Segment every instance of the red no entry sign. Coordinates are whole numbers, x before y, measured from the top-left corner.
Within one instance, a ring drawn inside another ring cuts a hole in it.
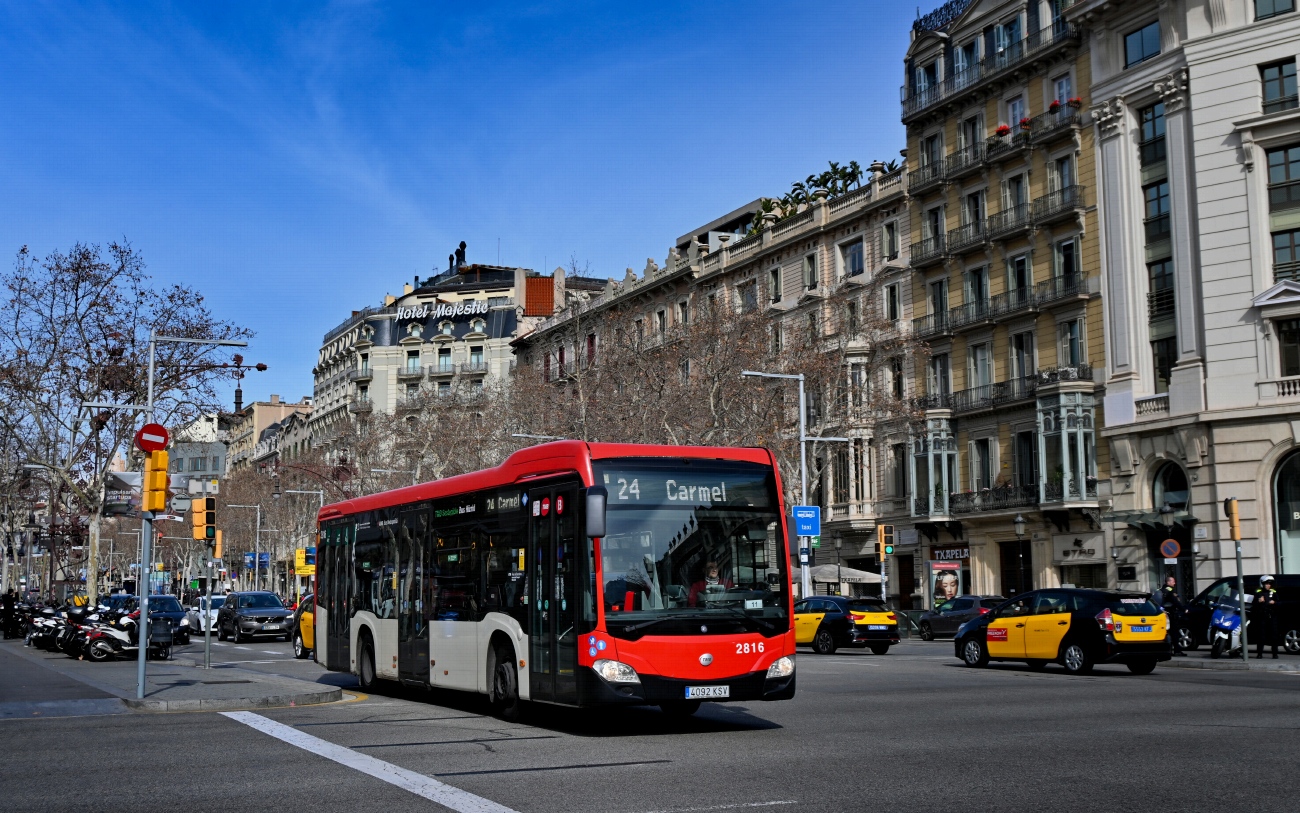
[[[1179,543],[1173,539],[1166,539],[1161,544],[1159,549],[1162,555],[1166,558],[1176,558],[1180,555],[1181,547]]]
[[[163,451],[169,442],[169,436],[165,427],[155,423],[147,423],[135,434],[135,443],[138,448],[145,452]]]

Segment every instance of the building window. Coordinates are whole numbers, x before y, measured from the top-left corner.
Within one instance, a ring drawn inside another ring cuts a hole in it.
[[[964,225],[969,225],[973,224],[978,225],[983,223],[985,210],[984,199],[984,191],[981,190],[965,195],[962,210],[963,221]]]
[[[898,235],[897,224],[894,222],[890,222],[883,225],[883,252],[885,260],[894,260],[898,258],[900,249]]]
[[[1285,377],[1300,376],[1300,319],[1279,320],[1276,324],[1280,355],[1280,376]]]
[[[987,342],[973,345],[968,348],[968,388],[989,386],[992,382],[991,348]]]
[[[184,466],[185,458],[178,457],[173,459],[172,464],[172,472],[184,472]]]
[[[951,391],[949,360],[948,354],[942,353],[931,356],[929,364],[927,386],[930,395],[948,395]]]
[[[1149,287],[1148,300],[1148,317],[1152,320],[1173,316],[1175,308],[1174,273],[1172,260],[1166,259],[1148,264]]]
[[[359,402],[364,403],[369,402],[368,387],[364,386],[358,387],[358,398]]]
[[[804,259],[803,270],[805,280],[806,288],[810,290],[817,289],[818,283],[817,254],[808,254]]]
[[[589,365],[595,362],[596,351],[596,333],[589,333],[586,338],[586,357]]]
[[[917,67],[916,72],[915,79],[916,93],[922,94],[938,84],[938,62],[936,61]]]
[[[484,348],[481,346],[471,346],[469,349],[469,362],[473,368],[477,369],[482,367],[484,363]]]
[[[981,438],[971,442],[970,450],[971,462],[971,489],[977,491],[984,489],[991,488],[993,484],[993,459],[994,441],[989,438]]]
[[[942,160],[940,136],[936,134],[921,140],[920,167],[938,166]]]
[[[989,288],[987,267],[980,267],[966,272],[966,289],[965,293],[967,304],[979,305],[987,304],[989,297]]]
[[[940,279],[930,283],[930,312],[940,318],[947,315],[948,307],[948,284],[947,279]]]
[[[977,40],[972,40],[955,48],[953,52],[954,75],[959,77],[976,64],[978,60],[977,53]]]
[[[405,371],[408,373],[416,373],[420,372],[420,367],[419,350],[415,351],[408,351],[406,354],[406,366]]]
[[[842,261],[842,269],[844,276],[854,276],[862,274],[865,269],[863,247],[863,243],[859,240],[841,247]]]
[[[1031,265],[1027,253],[1012,258],[1008,264],[1008,287],[1012,306],[1018,306],[1028,303],[1033,284]]]
[[[1068,287],[1078,282],[1078,277],[1074,239],[1058,242],[1055,247],[1056,275],[1061,285]]]
[[[359,368],[362,373],[368,373],[370,370],[370,360],[368,354],[363,353],[359,355],[360,366]]]
[[[1059,325],[1059,333],[1058,364],[1062,367],[1077,367],[1083,363],[1082,320],[1070,320]]]
[[[451,348],[443,348],[438,350],[438,368],[439,372],[448,372],[452,370]],[[560,355],[562,364],[563,351],[561,348]]]
[[[212,468],[213,472],[217,473],[221,473],[221,460],[220,456],[213,456],[212,459]]]
[[[814,312],[809,312],[807,319],[807,325],[810,339],[815,342],[819,337],[819,327],[817,314]]]
[[[1036,492],[1038,481],[1037,471],[1038,461],[1036,443],[1036,433],[1031,431],[1024,431],[1015,433],[1014,459],[1014,466],[1015,484],[1022,489],[1034,488]]]
[[[639,342],[643,340],[645,335],[644,326],[644,319],[637,319],[635,322],[635,333],[637,341]]]
[[[471,320],[470,327],[471,332],[476,333],[486,333],[486,321],[482,319],[476,318],[477,319]]]
[[[1125,35],[1125,67],[1130,67],[1159,55],[1160,51],[1160,27],[1159,22],[1155,21],[1137,30]]]
[[[1300,145],[1293,145],[1267,151],[1269,200],[1270,210],[1274,212],[1300,207]]]
[[[773,325],[771,329],[772,351],[774,355],[779,355],[782,351],[783,347],[782,328],[779,323]]]
[[[667,324],[667,320],[666,311],[661,309],[656,312],[655,317],[655,322],[657,331],[661,336],[666,332]]]
[[[407,385],[405,395],[407,401],[413,401],[418,398],[419,390],[419,385]]]
[[[203,470],[204,458],[202,457],[195,457],[190,459],[190,472],[197,472]]]
[[[741,313],[753,313],[757,308],[757,283],[751,280],[738,286],[738,293]]]
[[[551,379],[551,357],[549,353],[546,353],[543,359],[543,378],[544,382],[549,382]]]
[[[1155,375],[1154,390],[1155,394],[1168,393],[1169,386],[1176,353],[1176,342],[1174,337],[1168,337],[1151,342]]]
[[[1165,128],[1165,112],[1163,103],[1158,103],[1152,106],[1140,109],[1138,115],[1140,127],[1140,162],[1143,167],[1164,161],[1166,157]]]
[[[689,324],[689,305],[687,301],[681,301],[678,305],[678,314],[679,324],[684,325]]]
[[[1274,277],[1275,283],[1285,280],[1300,281],[1300,229],[1272,233],[1273,249]]]
[[[439,331],[442,335],[449,336],[453,336],[454,327],[453,323],[449,321],[445,321],[439,324]]]
[[[884,292],[886,318],[891,322],[897,322],[901,316],[901,305],[900,296],[901,292],[898,284],[892,284],[885,287]]]
[[[1295,108],[1300,105],[1300,99],[1297,95],[1296,70],[1296,62],[1293,58],[1289,60],[1260,67],[1263,90],[1263,112],[1267,114]]]
[[[1013,382],[1025,379],[1035,373],[1035,345],[1034,334],[1031,330],[1013,334],[1011,338],[1011,374]],[[1017,394],[1026,394],[1018,391]]]
[[[896,358],[889,361],[889,383],[891,392],[895,398],[901,400],[904,396],[905,389],[904,380],[903,365],[901,359]]]
[[[1170,209],[1169,186],[1168,181],[1161,181],[1144,187],[1144,225],[1147,244],[1170,239]]]
[[[782,300],[781,281],[781,268],[778,266],[769,270],[769,283],[770,301],[773,303],[778,303]]]
[[[904,497],[907,492],[906,480],[907,456],[907,445],[903,443],[898,443],[891,446],[892,496],[899,497]]]
[[[1255,0],[1255,6],[1256,20],[1263,20],[1281,14],[1295,11],[1295,0]]]
[[[1072,77],[1068,74],[1056,77],[1053,81],[1054,100],[1061,105],[1065,105],[1073,95],[1072,84]]]
[[[450,382],[444,381],[438,382],[436,393],[440,397],[444,397],[450,395],[451,391],[451,386]]]
[[[858,303],[855,301],[848,301],[845,306],[845,320],[847,333],[850,338],[856,335],[859,329],[858,312]]]
[[[560,347],[557,351],[557,366],[559,374],[563,375],[569,370],[566,370],[566,347]]]
[[[1006,123],[1014,129],[1019,127],[1020,122],[1027,117],[1025,102],[1023,96],[1016,96],[1006,101],[1007,120]]]

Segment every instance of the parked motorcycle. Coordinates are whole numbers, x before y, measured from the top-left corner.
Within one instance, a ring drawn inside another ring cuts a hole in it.
[[[1207,636],[1211,645],[1210,657],[1214,659],[1225,657],[1233,657],[1241,653],[1242,621],[1235,595],[1229,597],[1231,603],[1227,602],[1216,604],[1213,610]],[[1253,597],[1248,595],[1245,600],[1248,605]]]

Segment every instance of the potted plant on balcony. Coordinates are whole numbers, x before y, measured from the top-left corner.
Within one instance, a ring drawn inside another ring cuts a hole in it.
[[[1058,100],[1054,100],[1049,104],[1048,112],[1054,114],[1058,112],[1062,108],[1062,103]]]
[[[1020,129],[1027,132],[1032,128],[1033,124],[1032,120],[1028,117],[1023,117],[1019,122]]]
[[[1080,97],[1074,97],[1067,100],[1066,104],[1071,108],[1078,109],[1082,107],[1083,101]]]
[[[1006,124],[1000,124],[995,131],[996,135],[1000,137],[1004,137],[1008,136],[1011,132],[1011,127]]]

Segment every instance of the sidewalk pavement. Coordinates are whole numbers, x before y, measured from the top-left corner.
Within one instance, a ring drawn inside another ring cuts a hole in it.
[[[1161,663],[1161,669],[1167,667],[1232,671],[1300,673],[1300,657],[1283,653],[1276,661],[1268,654],[1261,660],[1256,660],[1252,652],[1246,661],[1241,660],[1240,656],[1233,658],[1212,659],[1206,651],[1202,650],[1188,652],[1185,657],[1176,657]]]
[[[137,663],[134,659],[98,663],[70,658],[60,652],[53,653],[25,646],[21,640],[4,640],[0,646],[0,674],[17,673],[13,659],[19,659],[45,668],[98,690],[100,698],[116,697],[129,709],[141,711],[175,712],[180,711],[222,711],[318,704],[342,700],[342,690],[337,687],[226,666],[214,669],[204,669],[188,659],[148,662],[145,698],[136,700]],[[24,696],[22,700],[29,703],[37,701]]]

